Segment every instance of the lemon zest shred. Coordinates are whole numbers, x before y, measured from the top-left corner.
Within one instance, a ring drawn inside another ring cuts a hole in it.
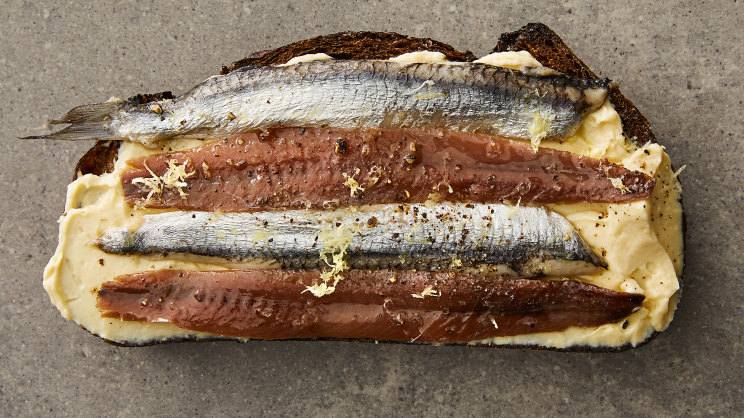
[[[367,174],[366,179],[366,184],[368,188],[373,186],[378,183],[382,176],[383,170],[380,166],[372,166]]]
[[[342,173],[345,179],[344,185],[350,188],[350,196],[353,197],[357,195],[365,190],[359,183],[354,177],[360,173],[360,169],[356,168],[354,174],[350,176],[346,173]]]
[[[547,135],[548,130],[550,126],[550,120],[546,120],[538,110],[534,114],[532,123],[528,129],[528,133],[530,134],[531,138],[531,145],[534,151],[537,151],[541,142]]]
[[[306,287],[301,293],[310,292],[316,297],[321,297],[330,294],[334,292],[338,283],[345,277],[340,273],[350,268],[345,259],[347,249],[351,246],[353,234],[359,231],[356,231],[348,225],[343,224],[328,231],[323,231],[318,235],[322,245],[320,253],[320,257],[330,268],[330,270],[323,271],[320,275],[321,282]]]
[[[186,179],[196,174],[195,170],[187,173],[186,168],[190,161],[188,159],[184,164],[179,165],[177,160],[171,159],[168,163],[168,168],[162,176],[158,176],[148,167],[146,163],[142,164],[152,177],[142,177],[136,178],[132,180],[132,184],[141,184],[148,190],[148,194],[144,200],[137,205],[140,207],[147,206],[152,200],[155,195],[161,196],[165,189],[177,189],[180,197],[185,199],[187,195],[182,188],[187,186]]]
[[[630,193],[631,192],[623,183],[621,178],[609,177],[608,177],[613,187],[621,191],[622,194]]]
[[[164,186],[167,188],[175,188],[183,199],[188,195],[181,189],[187,185],[184,179],[186,179],[196,174],[195,170],[187,173],[186,168],[190,161],[188,159],[183,165],[178,165],[178,160],[172,159],[168,161],[169,166],[168,169],[161,178]]]
[[[463,267],[463,263],[462,262],[459,258],[455,257],[453,257],[451,263],[451,268],[458,268]]]
[[[433,296],[437,297],[441,296],[441,293],[436,290],[431,286],[426,286],[421,293],[417,294],[411,294],[411,296],[415,298],[422,299],[426,297],[427,296]]]
[[[137,204],[139,207],[148,205],[151,201],[152,197],[156,194],[162,194],[163,184],[161,178],[158,176],[148,167],[146,161],[144,164],[145,169],[150,173],[151,177],[147,178],[143,177],[136,178],[132,180],[132,184],[142,184],[144,187],[149,189],[148,194],[145,199],[145,200]]]

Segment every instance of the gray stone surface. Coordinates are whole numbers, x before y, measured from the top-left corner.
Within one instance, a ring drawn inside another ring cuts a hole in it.
[[[73,2],[33,2],[10,0],[0,7],[0,261],[0,414],[133,415],[219,414],[354,415],[539,415],[742,415],[742,347],[744,284],[740,278],[744,260],[741,256],[744,114],[742,110],[743,11],[741,2],[591,2],[570,1],[547,4],[530,1],[483,2],[381,1],[338,3],[327,1],[260,1],[245,3],[179,1],[94,3],[86,6]],[[180,344],[131,349],[110,346],[61,318],[41,286],[42,270],[56,247],[57,221],[74,164],[90,144],[15,140],[46,120],[60,115],[74,105],[161,90],[183,91],[247,53],[307,37],[344,30],[390,30],[438,39],[480,54],[490,51],[501,32],[514,30],[529,21],[542,21],[555,29],[594,70],[617,81],[648,118],[677,165],[688,164],[682,177],[688,221],[685,290],[680,308],[670,329],[646,346],[619,355],[579,354],[444,347],[317,342],[280,342]]]

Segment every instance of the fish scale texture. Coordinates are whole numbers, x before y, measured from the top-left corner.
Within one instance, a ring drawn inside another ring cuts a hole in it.
[[[322,60],[285,67],[244,67],[223,76],[213,76],[180,97],[141,104],[130,101],[85,105],[72,109],[62,118],[49,123],[71,125],[55,133],[28,138],[61,139],[122,139],[140,142],[148,146],[157,146],[157,141],[187,134],[214,136],[273,126],[332,126],[345,128],[442,127],[463,131],[488,133],[505,137],[533,140],[537,137],[547,140],[566,138],[578,129],[585,115],[601,106],[607,96],[607,82],[602,80],[569,78],[562,75],[537,75],[489,65],[468,63],[453,65],[434,63],[403,64],[386,61],[365,60],[351,61]]]
[[[512,207],[500,204],[444,204],[431,207],[423,205],[384,205],[379,207],[365,208],[353,213],[346,210],[318,211],[295,210],[276,212],[230,213],[217,216],[208,212],[174,212],[147,216],[144,224],[132,234],[126,228],[107,231],[97,243],[104,251],[122,254],[150,254],[187,253],[241,260],[256,258],[279,262],[283,267],[323,268],[333,255],[342,254],[352,268],[391,268],[427,270],[451,269],[454,263],[467,267],[506,268],[510,273],[525,277],[540,275],[566,275],[590,272],[602,263],[571,225],[560,215],[535,207]],[[555,271],[545,265],[554,260],[563,262]],[[373,226],[366,223],[367,219],[375,219]]]

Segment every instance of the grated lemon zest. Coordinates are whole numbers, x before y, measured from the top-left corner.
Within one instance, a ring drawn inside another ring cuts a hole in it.
[[[151,175],[151,177],[149,178],[142,177],[133,179],[131,184],[141,184],[145,187],[149,189],[148,194],[143,202],[138,203],[138,206],[144,206],[148,205],[151,201],[152,197],[156,194],[162,194],[163,183],[160,177],[158,176],[144,163],[144,166]]]
[[[319,236],[322,246],[320,253],[320,258],[331,268],[319,274],[322,282],[307,286],[302,293],[309,291],[316,297],[321,297],[333,293],[338,284],[344,277],[341,272],[350,268],[345,259],[346,252],[352,242],[352,237],[356,231],[346,225],[343,224],[329,231],[323,231]],[[331,261],[328,261],[329,256]]]
[[[547,136],[547,132],[550,126],[550,120],[545,119],[540,112],[535,112],[533,117],[533,121],[531,125],[528,129],[529,134],[531,135],[531,143],[532,147],[535,152],[537,151],[542,140]]]
[[[365,190],[364,188],[360,186],[358,182],[354,177],[360,173],[360,169],[356,168],[354,174],[350,176],[346,173],[342,173],[346,180],[343,184],[350,188],[350,196],[354,197]]]
[[[623,183],[621,178],[609,177],[608,177],[611,183],[616,189],[620,190],[622,194],[630,193],[631,192]]]
[[[131,184],[142,184],[145,188],[149,189],[148,194],[144,201],[139,204],[140,207],[148,205],[152,200],[155,195],[162,195],[163,190],[167,188],[177,190],[181,198],[186,198],[187,194],[183,191],[183,187],[187,186],[186,179],[197,173],[195,171],[187,172],[186,168],[190,161],[188,159],[184,164],[179,165],[177,160],[171,159],[168,163],[168,168],[162,177],[157,175],[144,163],[144,166],[151,176],[148,178],[142,177],[133,179]]]
[[[418,294],[411,294],[411,296],[415,298],[422,299],[427,296],[434,296],[438,297],[441,296],[441,293],[433,289],[432,286],[426,286],[428,287],[424,288],[422,292]]]
[[[462,262],[459,258],[455,257],[453,257],[451,264],[451,268],[458,268],[463,267],[463,263]]]
[[[183,165],[178,165],[178,160],[172,159],[168,161],[169,166],[168,169],[161,178],[164,186],[167,188],[175,188],[183,199],[188,195],[181,188],[187,186],[186,179],[197,173],[194,171],[187,173],[186,168],[190,161],[188,159]]]
[[[366,181],[367,187],[371,187],[378,183],[382,176],[383,170],[380,166],[372,166],[369,171],[366,177]]]

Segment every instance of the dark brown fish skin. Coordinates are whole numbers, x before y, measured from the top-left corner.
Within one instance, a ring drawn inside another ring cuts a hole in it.
[[[257,270],[188,272],[184,271],[161,270],[116,277],[116,281],[105,282],[98,292],[98,306],[104,316],[130,321],[168,321],[182,328],[224,336],[266,339],[319,338],[366,338],[384,340],[414,340],[422,342],[462,342],[494,337],[563,330],[569,326],[592,327],[621,320],[641,306],[644,295],[618,292],[575,281],[545,281],[521,279],[498,279],[464,275],[451,272],[440,273],[348,270],[334,293],[318,298],[304,291],[306,286],[319,282],[319,270]],[[434,289],[439,296],[414,297],[428,287]]]
[[[170,160],[174,159],[196,173],[186,179],[186,198],[181,197],[176,189],[168,189],[148,202],[147,207],[195,210],[249,211],[264,208],[293,208],[322,207],[324,202],[333,201],[340,206],[380,203],[421,203],[429,200],[431,192],[437,192],[441,200],[470,202],[519,201],[529,203],[625,202],[649,198],[656,180],[639,172],[632,172],[618,165],[566,152],[540,148],[536,153],[525,143],[484,135],[445,130],[300,128],[277,128],[232,136],[210,145],[183,152],[162,154],[129,161],[135,169],[122,174],[123,191],[130,204],[142,204],[149,190],[141,185],[132,183],[132,179],[152,176],[144,165],[158,175],[164,175]],[[353,194],[345,183],[351,175],[364,190]],[[628,191],[624,192],[613,186],[608,177],[621,178]],[[382,169],[376,180],[373,166]]]

